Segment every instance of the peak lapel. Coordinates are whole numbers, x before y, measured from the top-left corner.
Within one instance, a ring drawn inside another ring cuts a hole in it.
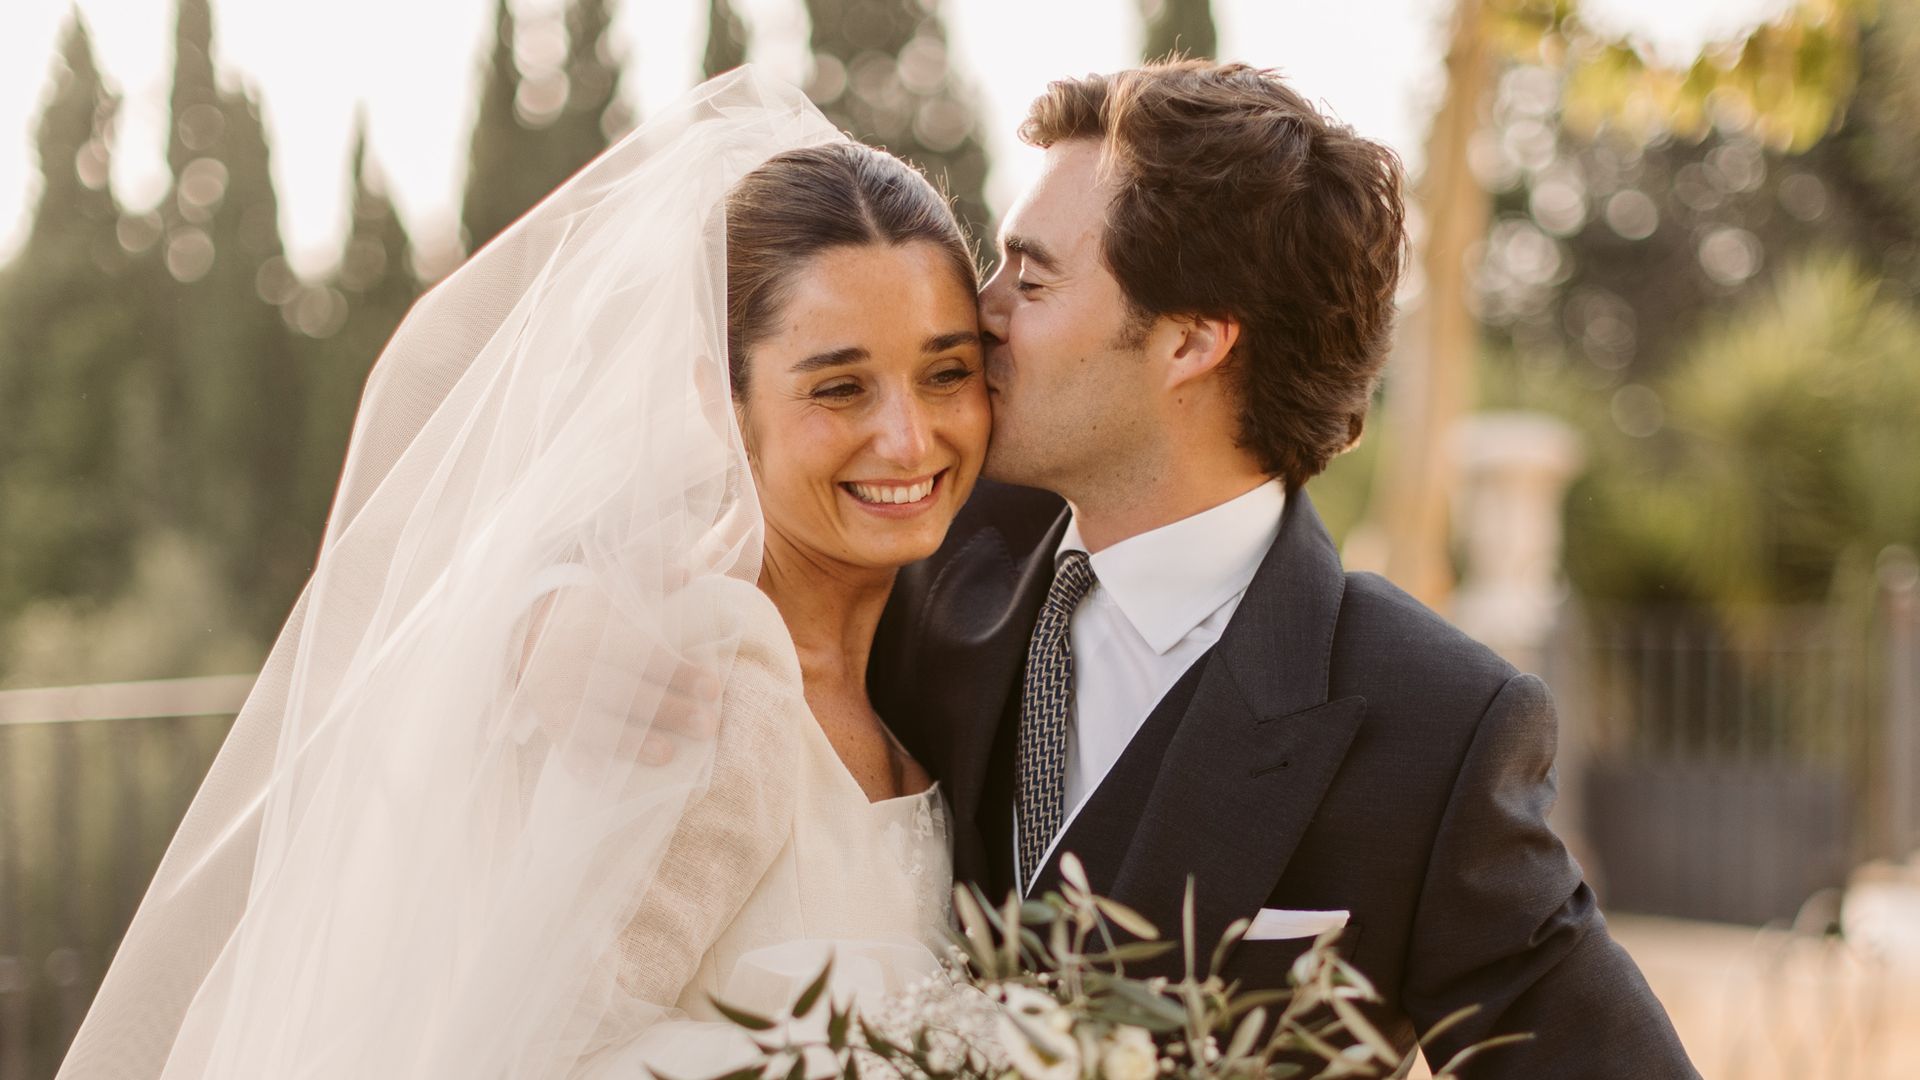
[[[1328,701],[1331,652],[1345,580],[1336,551],[1304,491],[1291,492],[1279,534],[1218,644],[1169,748],[1139,822],[1136,838],[1114,882],[1113,897],[1139,910],[1168,934],[1177,934],[1186,879],[1195,878],[1196,932],[1204,966],[1213,943],[1234,919],[1252,916],[1274,888],[1349,747],[1365,712],[1364,698]]]

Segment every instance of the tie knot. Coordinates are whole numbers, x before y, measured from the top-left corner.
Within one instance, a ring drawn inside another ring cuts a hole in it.
[[[1096,582],[1088,553],[1078,550],[1069,550],[1061,555],[1056,568],[1056,575],[1047,596],[1047,604],[1070,615]]]

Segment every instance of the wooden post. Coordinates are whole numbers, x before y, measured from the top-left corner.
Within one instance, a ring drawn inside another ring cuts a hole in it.
[[[1883,683],[1882,823],[1879,831],[1881,854],[1899,861],[1920,852],[1920,568],[1911,549],[1890,546],[1877,561],[1881,608]]]
[[[1467,256],[1486,235],[1490,212],[1489,198],[1470,168],[1468,146],[1481,124],[1483,107],[1493,77],[1494,55],[1483,28],[1485,0],[1457,0],[1446,62],[1447,88],[1429,134],[1417,201],[1426,225],[1418,259],[1425,281],[1424,294],[1399,330],[1386,384],[1386,419],[1378,484],[1369,514],[1386,541],[1386,576],[1432,608],[1446,610],[1454,583],[1449,558],[1449,504],[1457,479],[1450,444],[1455,426],[1473,399],[1472,377],[1481,330],[1467,303],[1474,275]]]

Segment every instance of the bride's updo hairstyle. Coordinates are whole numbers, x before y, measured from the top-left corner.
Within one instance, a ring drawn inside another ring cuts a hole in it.
[[[794,279],[813,257],[835,248],[932,242],[945,254],[956,276],[971,293],[979,283],[973,253],[947,201],[915,167],[888,153],[856,142],[837,142],[781,153],[744,176],[729,194],[726,203],[728,358],[733,397],[744,400],[747,382],[746,358],[752,348],[774,334]]]

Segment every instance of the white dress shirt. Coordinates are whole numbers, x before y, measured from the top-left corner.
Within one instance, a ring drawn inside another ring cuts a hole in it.
[[[1220,638],[1264,557],[1278,536],[1285,499],[1285,487],[1277,478],[1216,507],[1120,542],[1089,556],[1096,582],[1071,617],[1069,635],[1074,667],[1074,687],[1069,711],[1063,803],[1068,808],[1046,854],[1046,858],[1168,690]],[[1086,549],[1075,521],[1070,521],[1056,554]],[[1015,837],[1016,876],[1024,888],[1026,873],[1018,865],[1019,843]]]

